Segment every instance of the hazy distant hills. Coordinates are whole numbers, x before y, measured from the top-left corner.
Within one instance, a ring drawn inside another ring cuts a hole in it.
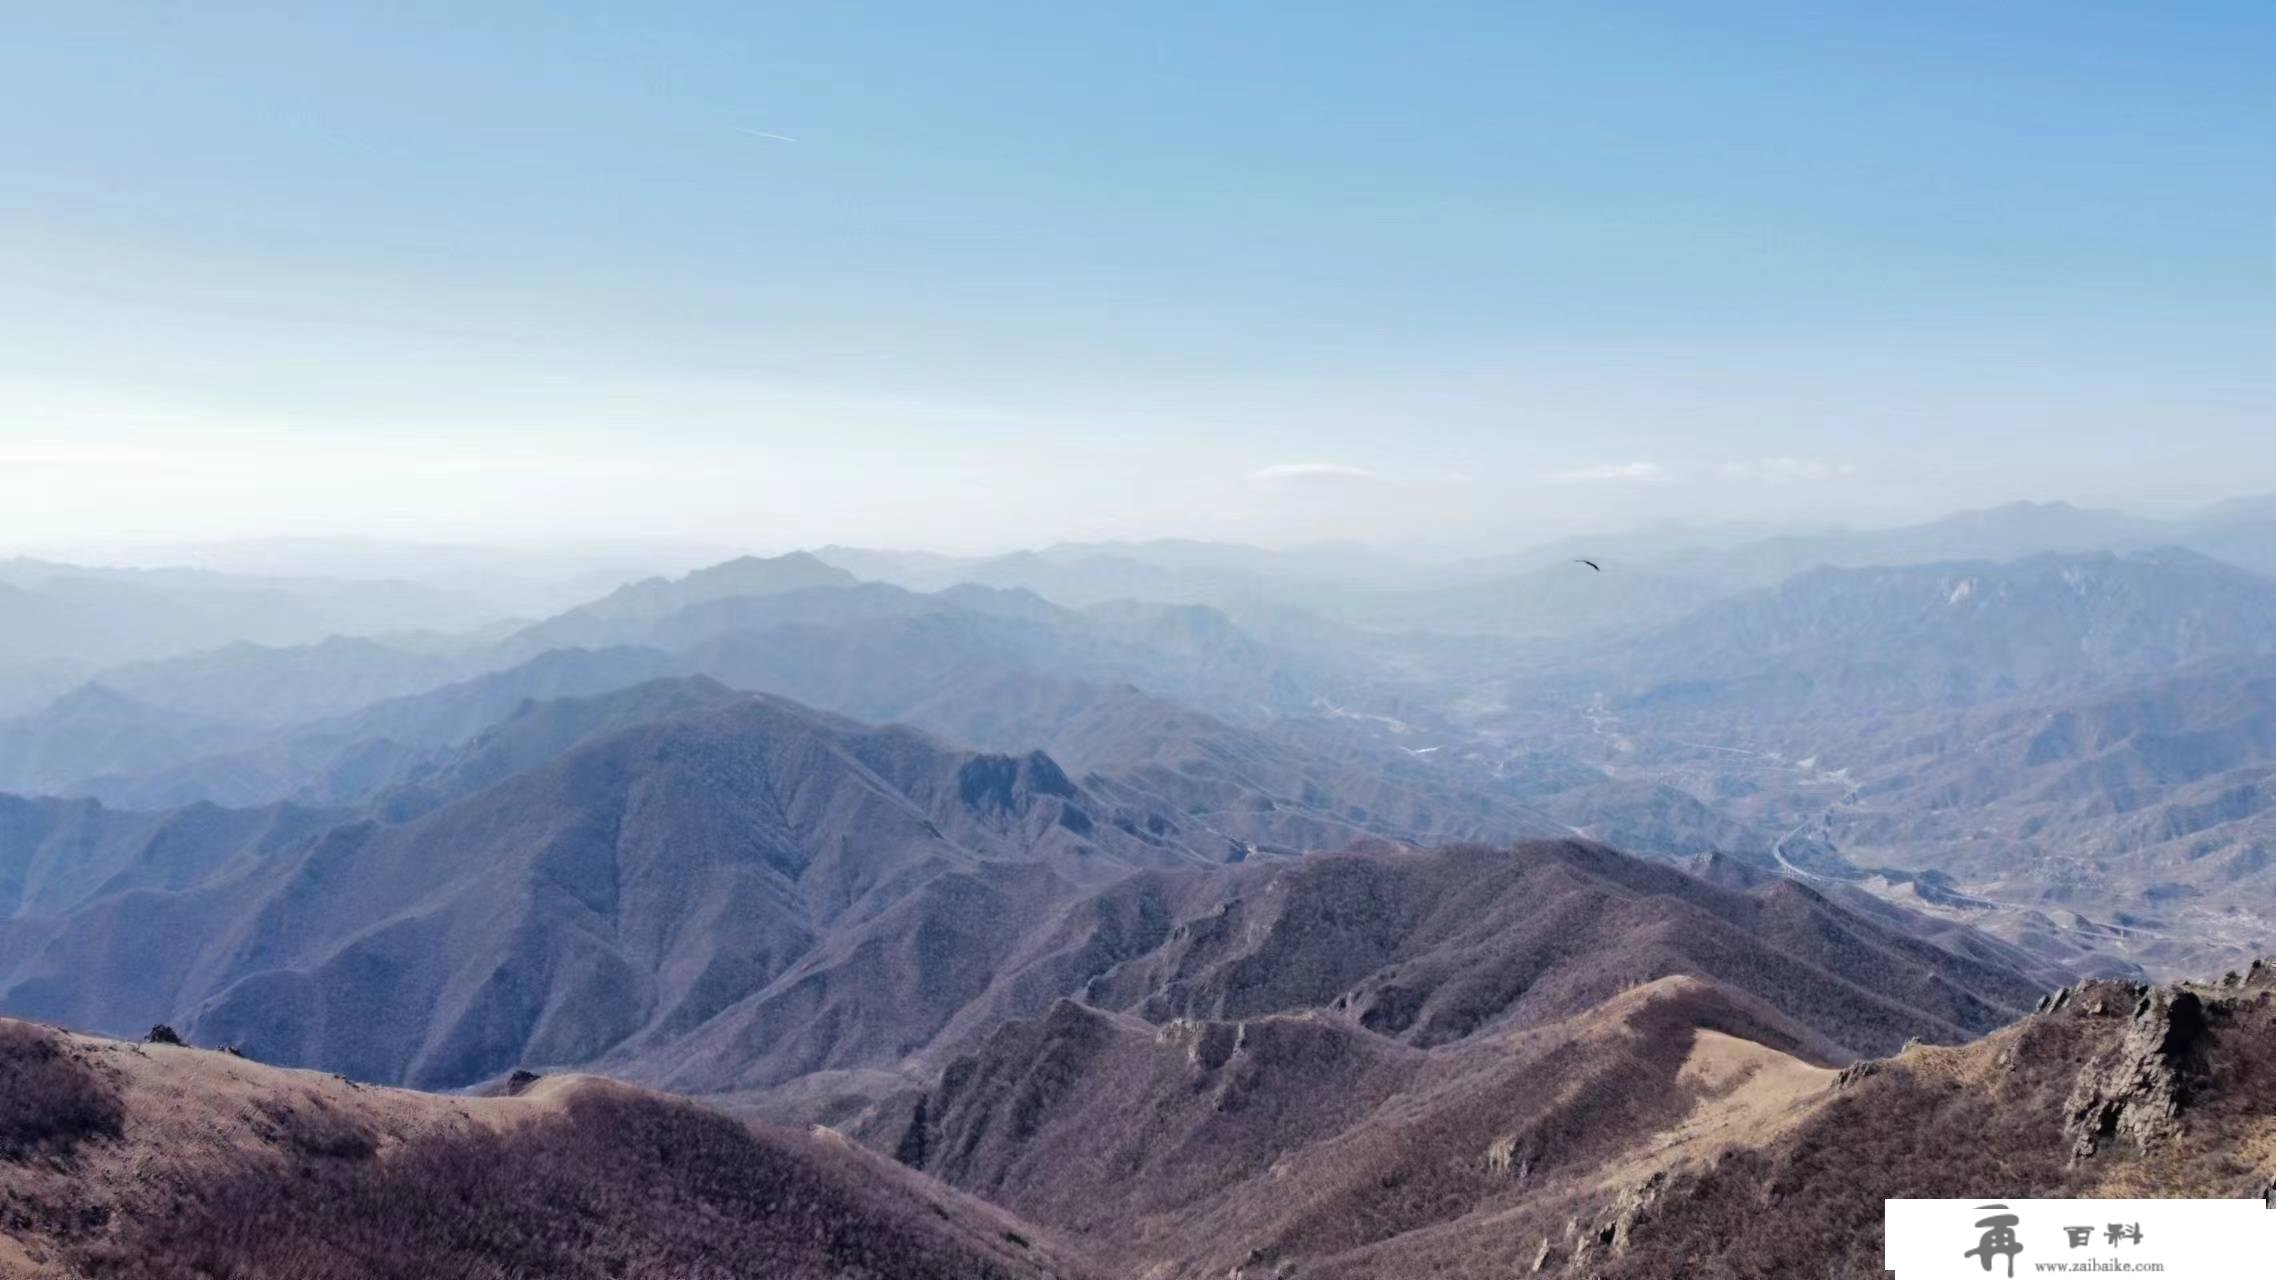
[[[1468,726],[1475,735],[1527,742],[1599,773],[1529,788],[1528,802],[1588,833],[1640,849],[1677,853],[1703,848],[1753,855],[1985,926],[2054,957],[2090,951],[2167,972],[2230,962],[2276,945],[2276,888],[2267,881],[2266,701],[2256,692],[2276,643],[2276,582],[2184,550],[2037,556],[2018,561],[1808,571],[1772,588],[1719,601],[1675,622],[1549,658],[1528,657]]]
[[[1140,692],[1126,677],[1241,709],[1260,696],[1303,706],[1303,688],[1278,667],[1215,667],[1208,657],[1177,658],[1096,635],[1082,618],[1071,633],[993,617],[946,612],[834,626],[794,625],[726,633],[680,653],[632,646],[550,652],[513,667],[339,716],[263,733],[168,713],[92,691],[26,720],[0,724],[0,748],[16,742],[19,786],[94,795],[128,807],[163,807],[203,800],[246,805],[293,796],[314,803],[350,803],[417,776],[528,699],[596,692],[663,675],[702,674],[741,688],[781,693],[860,719],[912,723],[956,740],[1006,751],[1065,750],[1078,768],[1106,765],[1150,776],[1181,803],[1214,808],[1252,792],[1321,814],[1326,824],[1379,834],[1512,835],[1560,829],[1518,803],[1401,755],[1329,757],[1280,736],[1235,726],[1191,707]],[[94,702],[115,703],[116,726],[84,727]]]
[[[1071,544],[997,557],[965,558],[841,547],[819,548],[815,557],[864,577],[932,591],[961,581],[1028,590],[1075,608],[1119,598],[1212,605],[1245,622],[1276,609],[1291,609],[1369,630],[1536,637],[1645,625],[1669,619],[1718,597],[1766,586],[1818,567],[1859,568],[1967,561],[2011,561],[2036,555],[2183,547],[2255,572],[2276,571],[2276,518],[2265,501],[2244,500],[2171,521],[2061,503],[2015,503],[1885,530],[1664,527],[1598,537],[1570,537],[1516,554],[1449,560],[1403,559],[1359,547],[1330,545],[1282,551],[1183,541]],[[1574,562],[1578,557],[1620,567],[1618,575],[1595,574]]]
[[[908,613],[906,600],[849,593],[861,579],[935,593],[966,583],[1031,592],[1072,610],[1124,600],[1212,607],[1274,641],[1307,634],[1350,645],[1331,629],[1540,637],[1651,625],[1733,592],[1773,584],[1813,568],[2013,560],[2037,554],[2184,546],[2253,570],[2276,568],[2276,516],[2247,500],[2168,522],[2059,504],[2013,504],[1904,528],[1867,532],[1819,531],[1747,537],[1749,530],[1669,528],[1559,542],[1520,555],[1421,562],[1343,544],[1278,551],[1196,542],[1072,544],[996,557],[966,558],[837,547],[769,559],[742,557],[677,579],[647,578],[525,629],[488,663],[498,667],[557,647],[629,644],[681,648],[708,635],[790,621],[844,621],[861,611]],[[470,632],[454,649],[394,645],[425,659],[499,642],[470,633],[501,620],[504,610],[462,590],[395,581],[237,575],[190,570],[110,570],[20,560],[0,565],[0,596],[11,625],[0,638],[0,711],[16,709],[107,667],[240,644],[276,649],[337,637],[388,637],[416,630]],[[397,674],[380,671],[381,655],[340,653],[292,660],[342,677],[327,702],[293,701],[289,682],[265,696],[257,682],[229,683],[230,663],[145,669],[140,679],[185,700],[212,681],[204,715],[225,703],[245,708],[235,719],[301,720],[353,709],[348,700],[416,692],[438,681],[416,661]],[[810,608],[839,610],[835,618],[784,607],[738,617],[751,600],[804,595]],[[1571,562],[1582,555],[1619,569],[1602,575]],[[105,681],[140,698],[132,676]],[[442,678],[462,678],[481,669],[465,665]]]
[[[103,671],[96,682],[140,701],[176,713],[256,727],[274,727],[351,712],[377,701],[415,693],[484,669],[489,664],[479,651],[412,651],[381,641],[358,637],[333,637],[308,644],[276,647],[239,643],[193,654],[124,665]]]
[[[699,676],[874,723],[904,722],[967,746],[1016,755],[1039,749],[1122,805],[1199,815],[1228,843],[1282,853],[1364,839],[1497,839],[1574,830],[1638,851],[1680,858],[1712,853],[1824,875],[1998,930],[2055,961],[2111,950],[2119,967],[2187,963],[2171,940],[2197,933],[2224,956],[2256,946],[2276,905],[2253,888],[2219,929],[2178,923],[2219,888],[2254,885],[2261,794],[2242,772],[2145,773],[2103,798],[2116,818],[2027,798],[2044,783],[2011,768],[1958,791],[1914,785],[1916,744],[1970,740],[1967,716],[2026,707],[2049,714],[2204,663],[2269,652],[2276,629],[2276,581],[2184,549],[2081,550],[2077,547],[2250,528],[2265,513],[2248,503],[2169,524],[2057,504],[2017,504],[1877,533],[1662,530],[1616,541],[1603,573],[1543,555],[1422,566],[1345,545],[1276,552],[1201,543],[1087,544],[983,561],[851,551],[732,560],[678,579],[648,578],[548,620],[447,644],[340,638],[279,648],[245,644],[105,669],[97,686],[0,722],[0,789],[82,796],[154,811],[187,804],[355,806],[419,790],[524,701],[604,693],[663,676]],[[2201,847],[2188,875],[2150,869]],[[1961,552],[1989,558],[1914,564],[1908,558]],[[934,590],[860,580],[854,568]]]
[[[709,632],[777,622],[854,617],[905,610],[897,591],[843,593],[835,589],[859,587],[860,581],[803,553],[773,558],[744,557],[696,571],[678,579],[652,578],[629,584],[592,603],[574,608],[519,631],[501,646],[508,654],[525,656],[558,648],[630,643],[685,644]],[[790,597],[786,604],[770,597]]]
[[[233,643],[301,644],[336,635],[465,630],[498,616],[478,599],[409,583],[256,578],[185,570],[112,570],[19,559],[0,564],[0,715],[53,696],[99,670],[122,663],[196,652]]]
[[[1672,549],[1652,562],[1665,572],[1704,577],[1731,587],[1766,586],[1816,567],[1861,568],[1972,561],[2011,561],[2039,555],[2134,549],[2158,545],[2187,545],[2186,527],[2110,510],[2077,507],[2063,502],[2038,503],[2020,502],[1998,507],[1960,512],[1934,521],[1884,530],[1780,534],[1724,547]]]
[[[2276,901],[2276,657],[2203,663],[2179,675],[2088,699],[1992,709],[1955,720],[1947,727],[1863,736],[1839,748],[1860,781],[1853,801],[1828,812],[1823,836],[1852,866],[1932,868],[1948,878],[1927,884],[1928,899],[1964,908],[1971,896],[2105,916],[2123,929],[2125,949],[2163,967],[2233,963],[2266,949],[2268,904]]]
[[[459,630],[481,625],[500,615],[477,596],[397,578],[338,578],[246,575],[193,569],[146,569],[85,566],[18,557],[0,561],[0,583],[12,589],[10,605],[37,611],[15,616],[26,627],[8,636],[9,653],[29,651],[54,641],[37,626],[43,621],[66,624],[74,641],[99,645],[104,652],[78,655],[93,661],[122,650],[189,649],[236,639],[283,644],[327,635]]]
[[[1501,839],[1576,830],[1639,852],[1797,867],[1982,924],[2063,964],[2088,951],[2114,951],[2118,967],[2186,963],[2174,940],[2196,933],[2222,957],[2259,945],[2261,891],[2235,901],[2250,913],[2213,929],[2166,918],[2219,889],[2256,884],[2261,793],[2247,773],[2147,771],[2094,805],[2056,813],[2015,768],[1958,790],[1914,785],[1920,744],[1974,741],[1967,716],[2024,707],[2043,713],[2151,683],[2187,665],[2267,652],[2276,640],[2276,582],[2183,549],[2059,552],[2005,560],[1809,569],[1753,590],[1731,557],[1786,555],[1802,544],[1857,559],[2129,538],[2143,522],[2059,505],[2004,507],[1883,534],[1734,540],[1594,571],[1570,563],[1473,565],[1478,582],[1334,588],[1336,609],[1394,597],[1415,610],[1395,635],[1244,595],[1255,628],[1212,606],[1119,599],[1072,609],[1024,587],[954,585],[928,592],[860,580],[819,555],[735,560],[677,579],[646,579],[558,617],[450,646],[348,638],[280,648],[245,645],[107,669],[97,685],[0,724],[0,787],[155,810],[190,804],[352,806],[423,792],[477,736],[533,700],[605,693],[664,676],[700,676],[872,723],[909,723],[957,744],[1016,755],[1039,749],[1120,805],[1200,816],[1228,844],[1280,854],[1364,839]],[[1349,547],[1283,553],[1172,543],[1051,548],[1031,559],[1066,574],[1111,554],[1163,574],[1244,575],[1313,592],[1347,559],[1364,582],[1389,577],[1393,561]],[[882,573],[892,558],[832,549],[828,554]],[[935,584],[970,565],[919,557]],[[2174,851],[2198,852],[2187,876],[2159,871]],[[1586,629],[1586,640],[1506,636]],[[2250,523],[2242,507],[2203,525]]]
[[[228,752],[251,742],[257,735],[242,725],[153,708],[106,685],[84,685],[21,717],[0,718],[0,778],[14,791],[35,794],[87,794],[90,780],[121,772],[138,774],[175,763]]]
[[[771,558],[746,556],[702,568],[678,578],[652,577],[621,587],[594,603],[572,611],[570,616],[623,617],[659,616],[692,606],[725,599],[779,594],[806,589],[855,586],[858,578],[801,552]]]
[[[457,749],[533,700],[605,693],[688,669],[679,656],[638,648],[555,651],[510,668],[362,706],[355,711],[273,729],[221,726],[130,701],[117,714],[135,732],[117,734],[106,767],[69,773],[51,764],[44,775],[16,773],[21,789],[93,796],[122,809],[163,809],[198,803],[258,805],[289,798],[325,805],[359,803],[448,762]],[[95,685],[37,715],[0,726],[0,741],[71,743],[83,737],[57,726],[57,709],[98,690],[105,698],[119,698]],[[202,735],[183,731],[201,724],[210,726]],[[73,758],[85,763],[86,746]]]
[[[752,593],[683,601],[673,584],[643,583],[611,597],[609,607],[575,610],[494,640],[476,636],[456,647],[411,649],[379,640],[340,638],[286,648],[245,644],[105,670],[98,683],[165,711],[254,727],[279,727],[340,716],[384,699],[404,697],[571,649],[641,648],[703,653],[690,659],[690,668],[722,674],[782,657],[807,663],[829,660],[829,654],[794,655],[800,635],[821,646],[902,643],[919,627],[930,627],[923,642],[942,647],[927,662],[934,672],[951,663],[987,659],[1090,680],[1136,682],[1231,713],[1253,716],[1306,707],[1316,678],[1349,679],[1348,665],[1264,646],[1211,609],[1126,602],[1084,612],[1055,607],[1030,594],[965,587],[927,594],[871,582],[758,590],[765,573],[748,567],[781,561],[744,561],[734,581]],[[865,679],[909,679],[888,666],[858,668]],[[776,647],[761,656],[748,647],[770,632]],[[838,666],[854,675],[858,664],[840,659]]]
[[[342,813],[290,805],[229,809],[204,804],[165,812],[133,812],[108,809],[95,801],[0,796],[0,920],[23,922],[24,930],[9,933],[9,946],[38,945],[53,924],[90,901],[109,895],[186,890],[214,876],[246,871],[294,851],[341,820]]]
[[[1750,715],[1778,714],[1801,707],[1879,715],[1920,706],[1965,707],[2022,695],[2102,688],[2218,655],[2276,650],[2276,582],[2183,550],[2044,556],[2015,561],[1807,571],[1773,588],[1720,602],[1672,624],[1597,649],[1582,660],[1622,702],[1728,706]]]

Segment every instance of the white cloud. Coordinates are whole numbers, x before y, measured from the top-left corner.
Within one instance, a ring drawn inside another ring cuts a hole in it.
[[[1770,484],[1782,484],[1800,482],[1819,482],[1855,474],[1854,464],[1829,462],[1786,456],[1777,456],[1725,463],[1718,469],[1724,477]]]
[[[1665,468],[1651,461],[1635,461],[1624,463],[1606,463],[1552,472],[1542,478],[1549,484],[1632,483],[1655,484],[1668,482],[1674,478]]]
[[[1279,463],[1257,468],[1249,473],[1248,478],[1252,483],[1265,485],[1323,480],[1386,483],[1385,477],[1368,469],[1350,465],[1322,462]]]

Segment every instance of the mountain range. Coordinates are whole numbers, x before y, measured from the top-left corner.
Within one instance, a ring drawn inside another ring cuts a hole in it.
[[[43,1105],[0,1117],[0,1274],[318,1274],[340,1240],[383,1274],[684,1271],[701,1220],[750,1274],[1205,1276],[1871,1274],[1879,1195],[1959,1186],[1993,1166],[1920,1156],[1916,1135],[1997,1139],[2017,1185],[2070,1194],[2133,1184],[2257,1195],[2276,1136],[2262,1093],[2276,921],[2268,778],[2276,736],[2276,582],[2239,562],[2264,511],[2249,504],[2166,524],[2061,506],[2004,508],[1878,534],[1642,531],[1588,569],[1561,552],[1429,567],[1342,545],[1275,553],[1202,544],[1071,545],[985,562],[832,548],[622,583],[565,612],[425,634],[263,635],[67,662],[61,689],[0,721],[0,1014],[67,1028],[0,1021],[0,1076]],[[378,1206],[440,1196],[498,1210],[375,1236]],[[238,1203],[275,1204],[274,1249],[215,1225]],[[159,1203],[127,1168],[216,1188]],[[230,1054],[118,1042],[156,1025]],[[799,1206],[792,1215],[737,1216],[748,1198]]]
[[[0,1272],[14,1276],[726,1275],[963,1277],[1448,1276],[1878,1275],[1882,1199],[1894,1195],[2079,1197],[2276,1195],[2276,1106],[2257,1082],[2276,1066],[2276,965],[2162,988],[2103,979],[2041,995],[2034,1011],[1979,1039],[1849,1061],[1807,1025],[1715,980],[1679,974],[1641,982],[1568,1014],[1420,1045],[1362,1027],[1333,1006],[1151,1021],[1068,998],[996,1025],[923,1086],[883,1098],[831,1128],[774,1128],[591,1076],[518,1073],[466,1096],[419,1094],[182,1046],[165,1026],[140,1045],[0,1019]]]

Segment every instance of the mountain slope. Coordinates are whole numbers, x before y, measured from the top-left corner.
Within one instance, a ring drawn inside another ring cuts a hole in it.
[[[622,586],[605,597],[572,613],[614,618],[657,617],[689,606],[732,598],[748,598],[810,589],[854,586],[858,579],[801,551],[771,558],[744,556],[699,569],[674,580],[657,576]]]
[[[329,636],[474,626],[497,616],[488,605],[464,595],[396,581],[351,581],[241,575],[182,569],[139,570],[80,566],[18,558],[0,561],[0,640],[0,714],[20,711],[19,702],[43,702],[104,667],[210,649],[238,642],[272,645],[307,644]]]
[[[22,794],[84,794],[76,785],[88,779],[119,771],[138,771],[225,753],[243,745],[253,734],[239,726],[154,707],[99,684],[88,683],[23,716],[0,720],[0,790]]]
[[[1781,878],[1736,891],[1584,841],[1531,842],[1507,849],[1472,846],[1377,856],[1328,856],[1212,872],[1207,886],[1180,886],[1183,910],[1156,940],[1085,983],[1085,999],[1159,1021],[1174,1017],[1238,1018],[1328,1008],[1379,1034],[1426,1048],[1499,1027],[1529,1025],[1578,1013],[1629,987],[1676,973],[1711,978],[1773,1007],[1851,1053],[1891,1048],[1910,1037],[1956,1041],[1999,1025],[2027,1004],[2038,988],[2007,965],[1961,956],[1838,906],[1809,889]],[[1105,898],[1164,892],[1142,878],[1110,889]]]
[[[383,1089],[177,1046],[124,1044],[3,1020],[0,1027],[0,1199],[0,1275],[45,1280],[229,1275],[251,1280],[682,1276],[817,1280],[889,1276],[915,1280],[1071,1280],[1085,1273],[1037,1229],[898,1169],[829,1134],[754,1129],[684,1102],[591,1078],[547,1078],[505,1097],[446,1097]]]
[[[122,694],[178,713],[237,724],[273,728],[354,711],[378,701],[412,694],[486,670],[490,662],[479,652],[435,652],[409,649],[365,637],[332,637],[314,643],[277,647],[241,642],[181,656],[124,665],[103,671],[100,682]]]
[[[2261,1086],[2276,1063],[2276,982],[2265,968],[2215,984],[2158,989],[2116,981],[2086,983],[2041,1001],[2041,1012],[1963,1046],[1918,1045],[1835,1072],[1816,1038],[1765,1007],[1716,983],[1677,975],[1632,988],[1565,1019],[1426,1049],[1398,1045],[1321,1011],[1153,1025],[1069,1002],[1000,1029],[923,1092],[883,1101],[852,1124],[867,1143],[1080,1240],[1122,1273],[1164,1277],[1437,1275],[1456,1280],[1526,1274],[1655,1280],[1677,1275],[1878,1277],[1882,1199],[1895,1196],[2253,1196],[2276,1189],[2276,1096]]]
[[[1978,705],[1854,705],[1836,691],[1775,705],[1702,684],[1536,716],[1495,733],[1525,732],[1610,779],[1555,780],[1558,790],[1528,793],[1529,803],[1598,837],[1649,852],[1683,854],[1702,845],[1802,876],[1829,892],[1857,888],[1994,933],[2074,968],[2114,974],[2183,974],[2221,968],[2276,948],[2276,656],[2231,654],[2135,678],[2110,673],[2075,691],[2061,686]]]
[[[1392,1042],[1428,1049],[1574,1016],[1632,987],[1675,975],[1710,979],[1809,1032],[1817,1054],[1836,1058],[1891,1048],[1912,1037],[1956,1042],[1998,1025],[2025,1007],[2041,987],[2022,971],[2039,967],[2016,950],[1876,903],[1873,916],[1840,907],[1790,882],[1746,874],[1731,888],[1582,842],[1532,842],[1505,849],[1477,847],[1343,855],[1197,871],[1139,873],[1066,905],[1030,928],[985,994],[968,1003],[903,1074],[941,1070],[958,1051],[1007,1021],[1033,1017],[1062,997],[1152,1023],[1317,1014]]]
[[[1743,1147],[1633,1183],[1625,1198],[1552,1247],[1573,1260],[1563,1274],[1637,1280],[1748,1267],[1756,1274],[1880,1275],[1882,1202],[1887,1197],[1963,1197],[1994,1187],[2007,1196],[2033,1198],[2203,1197],[2256,1198],[2276,1191],[2276,1095],[2264,1083],[2276,1066],[2276,981],[2262,964],[2252,976],[2159,988],[2112,981],[2084,984],[2055,996],[2053,1008],[1966,1047],[1915,1047],[1890,1060],[1862,1064],[1816,1101],[1809,1116],[1768,1142]]]
[[[293,850],[343,820],[342,812],[285,804],[238,810],[200,804],[162,812],[133,812],[108,809],[94,801],[0,796],[0,920],[59,918],[104,895],[186,889],[211,877]]]
[[[1765,1123],[1832,1079],[1813,1037],[1760,1006],[1697,979],[1670,978],[1634,989],[1579,1017],[1430,1052],[1400,1046],[1317,1012],[1228,1021],[1180,1021],[1157,1027],[1064,1002],[1036,1021],[1011,1024],[945,1073],[936,1091],[876,1108],[855,1128],[907,1163],[1087,1242],[1103,1261],[1133,1275],[1308,1274],[1324,1261],[1441,1224],[1492,1216],[1595,1172],[1688,1121],[1704,1138]],[[1393,1265],[1378,1274],[1418,1274]]]
[[[2092,914],[2108,921],[2124,954],[2168,972],[2200,971],[2242,961],[2276,946],[2276,657],[2204,663],[2174,676],[2083,699],[1993,708],[1931,726],[1910,725],[1828,746],[1856,783],[1848,801],[1826,810],[1817,838],[1844,861],[1931,908],[2010,934],[2036,927],[2032,915]]]
[[[2010,697],[2102,689],[2211,657],[2268,651],[2276,645],[2276,582],[2183,550],[2037,557],[2011,563],[1957,563],[1898,568],[1812,570],[1771,589],[1709,606],[1673,625],[1572,658],[1573,681],[1616,694],[1625,706],[1673,711],[1739,710],[1752,717],[1813,713],[1880,714],[1920,706],[1964,707]]]
[[[832,1013],[855,1022],[814,1026],[733,1061],[676,1065],[776,1079],[826,1067],[879,1065],[956,1011],[950,972],[976,995],[1012,940],[997,927],[1136,867],[1199,864],[1230,852],[1222,839],[1174,814],[1134,813],[1073,783],[1048,759],[956,751],[909,729],[873,729],[765,697],[668,684],[516,717],[395,815],[335,817],[300,841],[241,857],[249,837],[233,831],[202,845],[201,875],[160,875],[157,843],[127,844],[104,883],[51,899],[62,909],[0,929],[0,998],[8,1009],[116,1030],[178,1020],[206,1037],[375,1079],[460,1084],[526,1061],[575,1063],[666,1047],[722,1012],[774,1026],[832,981],[853,994]],[[892,968],[909,987],[867,988],[853,977],[879,949],[947,945],[894,931],[901,918],[956,919],[976,911],[956,955]]]
[[[1962,562],[2004,562],[2051,554],[2072,555],[2174,544],[2179,531],[2171,524],[2110,509],[2084,508],[2065,502],[2018,502],[1982,509],[1966,510],[1924,523],[1884,529],[1781,535],[1725,546],[1671,551],[1647,562],[1661,571],[1743,587],[1768,586],[1816,567],[1867,568]]]
[[[511,711],[521,698],[595,693],[663,675],[708,675],[738,688],[776,693],[871,721],[907,720],[1009,751],[1043,746],[1054,726],[1038,719],[1001,720],[1002,736],[982,737],[935,714],[954,703],[978,726],[988,719],[959,688],[1021,672],[1041,680],[1133,685],[1251,726],[1314,708],[1319,687],[1338,687],[1356,678],[1344,666],[1263,644],[1212,610],[1123,605],[1078,615],[1021,592],[966,586],[924,596],[881,584],[820,585],[715,597],[681,590],[693,578],[549,619],[494,644],[472,644],[447,652],[413,652],[361,639],[274,650],[248,645],[116,669],[103,678],[150,709],[135,723],[111,730],[61,710],[0,725],[0,781],[147,808],[198,800],[250,805],[292,796],[324,803],[358,800]],[[709,585],[722,590],[753,585],[740,571]]]
[[[202,802],[252,807],[289,798],[318,805],[354,805],[448,765],[457,751],[486,730],[505,721],[533,701],[599,695],[686,672],[688,665],[680,656],[642,647],[553,650],[516,666],[365,706],[355,711],[260,734],[222,751],[140,750],[125,754],[110,770],[79,774],[63,794],[93,796],[114,807],[157,810]]]

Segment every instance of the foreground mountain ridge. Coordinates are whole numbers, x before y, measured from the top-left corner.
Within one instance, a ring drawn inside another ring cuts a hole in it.
[[[874,1155],[829,1132],[756,1129],[675,1099],[588,1077],[518,1077],[477,1097],[415,1094],[168,1044],[134,1045],[0,1019],[0,1274],[19,1277],[673,1276],[1033,1278],[1374,1277],[1879,1277],[1880,1200],[1887,1196],[2261,1196],[2276,1184],[2276,962],[2208,983],[2084,982],[2041,998],[2038,1011],[1965,1045],[1918,1045],[1839,1069],[1823,1039],[1756,1000],[1704,978],[1645,981],[1571,1017],[1428,1048],[1399,1043],[1322,1011],[1152,1023],[1067,1000],[1008,1024],[924,1091],[883,1102],[849,1124]]]
[[[1966,1045],[1918,1045],[1834,1071],[1814,1037],[1760,1004],[1700,978],[1659,978],[1562,1021],[1426,1051],[1393,1044],[1315,1012],[1153,1025],[1069,1003],[1003,1029],[984,1049],[951,1065],[931,1090],[881,1103],[852,1126],[878,1150],[1063,1231],[1119,1273],[1168,1280],[1223,1276],[1317,1277],[1554,1275],[1600,1279],[1881,1276],[1881,1206],[1885,1197],[2263,1196],[2276,1182],[2276,963],[2212,983],[2159,987],[2102,979],[2059,990],[2022,1020]]]
[[[268,1280],[710,1276],[779,1280],[1077,1280],[1090,1274],[1039,1229],[892,1166],[828,1132],[758,1129],[686,1102],[589,1076],[520,1081],[498,1097],[445,1096],[387,1089],[171,1044],[129,1044],[0,1019],[0,1274],[15,1280],[169,1280],[221,1275]]]

